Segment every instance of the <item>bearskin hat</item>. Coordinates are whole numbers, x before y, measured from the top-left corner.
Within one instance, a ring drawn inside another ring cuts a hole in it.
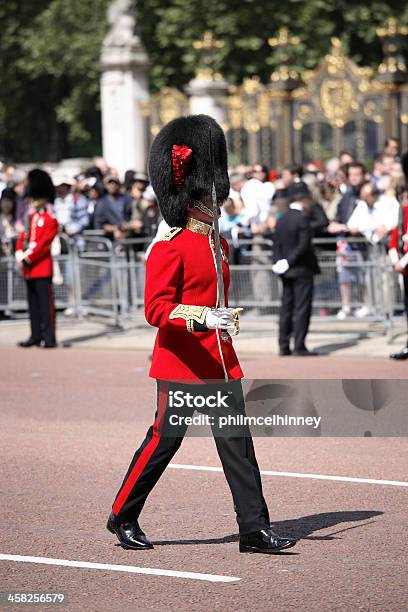
[[[48,202],[53,203],[55,198],[55,189],[52,181],[50,175],[46,172],[38,168],[35,168],[28,173],[27,180],[26,197],[34,199],[47,199]]]
[[[157,198],[161,214],[170,227],[185,227],[187,220],[187,208],[197,201],[204,202],[211,209],[211,192],[213,179],[215,183],[218,204],[221,205],[229,196],[229,185],[226,142],[223,130],[214,119],[206,115],[193,115],[174,119],[163,127],[156,137],[151,148],[149,162],[149,173],[152,186]],[[187,151],[188,159],[181,159],[181,172],[174,154],[175,150]]]

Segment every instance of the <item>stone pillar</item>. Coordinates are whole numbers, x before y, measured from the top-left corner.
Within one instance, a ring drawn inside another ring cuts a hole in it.
[[[228,92],[228,84],[223,79],[219,81],[195,78],[189,82],[185,92],[190,96],[190,110],[191,114],[206,114],[214,118],[221,125],[225,123],[225,105],[221,102]]]
[[[225,124],[226,119],[224,99],[228,92],[228,84],[223,78],[221,74],[215,70],[216,58],[215,54],[217,49],[222,48],[224,42],[216,40],[211,32],[205,32],[202,39],[193,43],[194,48],[198,51],[199,59],[199,65],[195,78],[191,80],[185,90],[190,98],[190,110],[191,114],[205,114],[209,115],[222,125]]]
[[[102,142],[103,146],[103,156],[109,165],[117,169],[122,178],[126,169],[145,170],[146,162],[146,154],[145,121],[143,115],[143,106],[148,100],[148,82],[147,78],[149,63],[139,37],[135,32],[136,19],[129,0],[113,0],[108,10],[108,18],[110,29],[104,41],[100,60],[101,75]]]

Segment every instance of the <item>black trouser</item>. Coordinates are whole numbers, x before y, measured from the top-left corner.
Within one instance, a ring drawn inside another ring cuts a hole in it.
[[[30,279],[26,281],[27,287],[27,294],[31,328],[31,339],[35,342],[40,343],[42,339],[46,345],[51,345],[55,343],[55,314],[53,294],[52,280],[49,276],[45,278],[40,278]]]
[[[158,400],[154,423],[149,429],[143,442],[135,454],[113,505],[113,512],[121,522],[137,520],[149,494],[180,446],[187,429],[185,423],[175,426],[169,426],[170,418],[176,411],[169,404],[169,398],[178,390],[200,396],[207,393],[206,385],[189,385],[157,380]],[[233,498],[240,534],[245,534],[269,527],[270,523],[268,510],[263,496],[261,479],[250,431],[247,426],[229,429],[226,434],[220,431],[216,424],[211,426],[216,446]],[[241,381],[231,381],[227,383],[220,382],[217,386],[223,395],[228,394],[232,414],[246,414]],[[191,417],[195,411],[194,407],[183,406],[176,413]]]
[[[303,276],[305,277],[286,278],[282,278],[283,288],[279,325],[279,345],[281,350],[289,349],[291,335],[294,334],[294,347],[295,351],[300,351],[305,349],[305,338],[308,332],[312,308],[313,290],[313,276]]]

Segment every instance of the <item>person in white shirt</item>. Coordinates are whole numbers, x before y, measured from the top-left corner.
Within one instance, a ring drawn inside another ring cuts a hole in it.
[[[360,192],[360,200],[346,224],[351,234],[362,234],[371,244],[376,244],[389,234],[393,228],[397,226],[400,206],[398,200],[394,197],[380,193],[374,184],[368,182],[363,185]]]
[[[275,185],[270,181],[268,175],[269,175],[268,168],[264,165],[259,163],[255,163],[253,167],[252,172],[252,178],[255,178],[259,180],[263,183],[265,195],[266,199],[269,200],[269,206],[271,206],[274,195],[276,191]]]
[[[270,211],[271,203],[271,199],[270,195],[262,182],[256,178],[245,179],[243,175],[237,174],[233,174],[230,179],[232,189],[240,194],[244,207],[242,214],[242,224],[250,227],[252,234],[259,234],[264,231],[266,222]]]
[[[353,235],[363,235],[372,246],[380,243],[398,224],[400,204],[396,198],[385,194],[381,194],[376,186],[372,182],[367,182],[362,187],[360,193],[360,199],[355,208],[347,223],[348,231]],[[370,310],[367,304],[365,304],[355,311],[355,315],[360,318],[370,315]],[[367,290],[365,287],[364,296],[365,302],[367,298]]]
[[[271,211],[271,201],[270,190],[265,188],[265,184],[256,178],[246,179],[243,175],[236,173],[230,177],[231,188],[239,193],[244,206],[241,216],[241,225],[250,229],[253,238],[253,242],[251,254],[251,263],[257,266],[261,266],[265,269],[255,269],[251,275],[254,301],[258,304],[255,310],[255,314],[265,314],[267,309],[262,307],[262,303],[270,301],[272,293],[271,275],[266,266],[271,263],[271,257],[265,249],[263,243],[263,233],[267,230],[268,226],[267,222]]]
[[[62,231],[72,237],[78,236],[89,225],[88,202],[86,197],[73,189],[75,182],[71,177],[63,175],[55,175],[52,177],[56,190],[56,197],[54,203],[53,211]]]

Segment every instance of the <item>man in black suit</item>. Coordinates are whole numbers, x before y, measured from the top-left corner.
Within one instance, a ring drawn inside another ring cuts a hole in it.
[[[288,196],[290,200],[289,210],[279,219],[276,225],[274,239],[274,262],[273,271],[281,276],[283,289],[279,326],[279,339],[280,355],[291,355],[290,339],[293,332],[294,338],[294,355],[303,356],[317,355],[317,353],[308,350],[305,345],[305,338],[307,334],[311,316],[313,292],[313,277],[320,272],[317,260],[312,244],[312,233],[309,219],[307,213],[311,203],[311,195],[307,186],[303,181],[294,182],[288,190]]]

